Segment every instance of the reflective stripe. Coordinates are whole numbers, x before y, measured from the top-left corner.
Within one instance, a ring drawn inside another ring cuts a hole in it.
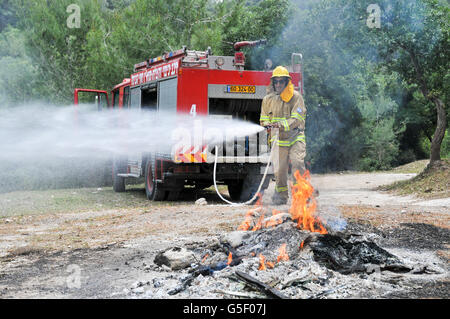
[[[305,121],[305,118],[303,116],[296,112],[295,112],[291,114],[291,117],[297,119],[301,121]]]
[[[276,140],[276,137],[274,137],[270,139],[270,143],[271,143],[275,140],[276,144],[276,145],[285,147],[289,147],[291,146],[298,141],[300,141],[304,143],[306,143],[304,134],[300,134],[292,141]]]
[[[283,125],[284,129],[284,131],[288,131],[290,130],[289,125],[286,119],[284,120],[282,120],[281,123]]]
[[[283,117],[274,117],[270,118],[269,116],[260,116],[260,120],[261,122],[268,121],[271,123],[275,123],[280,122],[283,124],[284,127],[283,121],[287,123],[287,118]],[[291,118],[297,119],[303,121],[305,121],[305,119],[303,116],[296,112],[295,112],[291,114]]]
[[[288,187],[287,186],[285,187],[276,187],[276,190],[279,194],[281,192],[288,191]]]

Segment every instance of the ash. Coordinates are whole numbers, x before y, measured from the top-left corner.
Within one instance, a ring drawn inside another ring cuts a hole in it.
[[[429,281],[448,279],[447,266],[435,255],[403,249],[387,250],[378,245],[383,240],[379,235],[372,233],[357,233],[354,226],[342,232],[335,232],[324,235],[300,230],[292,220],[286,219],[283,223],[273,227],[260,229],[255,231],[236,231],[194,241],[187,241],[180,245],[183,250],[191,252],[195,261],[183,269],[174,271],[169,264],[154,263],[146,268],[150,280],[138,281],[125,291],[128,298],[181,298],[185,299],[216,298],[275,298],[272,294],[240,278],[237,273],[244,273],[287,298],[297,299],[342,298],[388,298],[420,289]],[[278,259],[280,247],[284,245],[289,259]],[[263,256],[265,269],[261,271],[261,256]]]

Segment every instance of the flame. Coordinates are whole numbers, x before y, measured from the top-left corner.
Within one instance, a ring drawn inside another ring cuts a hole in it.
[[[320,220],[315,214],[317,204],[313,194],[314,194],[314,189],[310,183],[310,174],[307,170],[302,177],[297,169],[294,175],[296,181],[296,185],[291,185],[292,197],[292,204],[289,211],[293,221],[297,221],[298,228],[322,234],[326,234],[328,233]],[[283,218],[277,215],[281,214],[281,212],[275,209],[272,210],[272,216],[263,224],[264,214],[264,209],[262,206],[262,195],[258,192],[258,199],[253,208],[246,213],[244,220],[238,228],[238,230],[246,231],[250,229],[256,231],[264,227],[274,227],[283,222]],[[257,212],[261,213],[255,225],[254,221],[254,217]]]
[[[264,219],[264,213],[262,213],[259,218],[256,224],[252,229],[252,231],[254,231],[258,230],[262,228],[262,223]]]
[[[271,216],[268,221],[264,224],[264,227],[268,228],[271,227],[275,227],[277,225],[282,223],[283,219],[278,216]]]
[[[283,213],[281,211],[274,209],[272,210],[272,214],[273,216]]]
[[[276,263],[268,261],[266,263],[266,259],[264,255],[260,254],[259,255],[259,265],[258,270],[267,270],[267,268],[273,269],[275,266],[275,264],[280,262],[281,261],[288,261],[289,257],[286,251],[286,243],[284,243],[279,249],[279,255],[278,255]]]
[[[283,218],[278,215],[282,212],[275,209],[273,209],[272,212],[272,217],[270,217],[268,221],[265,223],[264,227],[268,228],[270,227],[274,227],[277,225],[281,224],[283,222]]]
[[[238,228],[238,230],[246,231],[250,229],[253,224],[253,219],[254,215],[258,212],[260,212],[263,210],[262,203],[262,194],[258,192],[258,196],[257,194],[258,199],[252,209],[248,210],[245,216],[244,220]],[[252,229],[252,231],[259,230],[262,226],[262,222],[263,218],[260,217],[260,223],[258,226],[258,222]]]
[[[244,221],[241,224],[238,228],[238,230],[247,231],[251,226],[253,220],[253,216],[255,212],[253,209],[251,210],[250,210],[246,213]]]
[[[278,251],[279,254],[277,258],[277,263],[281,261],[288,261],[289,259],[289,257],[286,250],[286,243],[282,244]]]
[[[262,193],[258,193],[257,195],[257,199],[258,198],[256,203],[255,204],[256,207],[262,207]]]
[[[259,254],[259,266],[258,270],[266,270],[265,261],[265,257],[261,254]]]
[[[297,169],[294,175],[297,182],[296,185],[292,185],[292,204],[290,210],[291,215],[293,220],[297,220],[298,227],[304,230],[308,230],[312,232],[317,232],[321,234],[327,234],[327,232],[320,220],[315,214],[317,204],[313,194],[314,193],[314,189],[310,183],[310,176],[309,171],[306,171],[302,177]]]
[[[232,261],[232,253],[230,252],[228,256],[227,265],[230,265]]]
[[[300,249],[303,249],[304,245],[304,240],[303,240],[300,245]]]
[[[262,194],[258,192],[258,199],[253,208],[248,211],[247,212],[245,216],[244,220],[238,228],[238,230],[246,231],[250,229],[250,228],[253,223],[253,217],[256,213],[261,211],[263,209],[262,204]]]

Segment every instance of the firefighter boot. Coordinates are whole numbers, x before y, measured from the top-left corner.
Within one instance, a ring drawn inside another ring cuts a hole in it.
[[[272,200],[272,204],[277,205],[283,205],[287,204],[288,198],[288,193],[287,191],[283,191],[281,192],[275,191],[271,199]]]

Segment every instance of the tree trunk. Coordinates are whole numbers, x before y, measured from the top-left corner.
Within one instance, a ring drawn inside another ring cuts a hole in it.
[[[436,127],[431,144],[430,159],[430,164],[436,161],[440,161],[441,159],[440,153],[441,147],[442,142],[444,137],[447,124],[445,106],[441,99],[437,97],[433,97],[432,100],[436,107],[437,115],[437,123]]]
[[[431,141],[430,158],[430,166],[435,162],[437,162],[441,160],[440,152],[441,148],[441,144],[443,140],[445,133],[447,123],[445,106],[440,98],[429,94],[430,92],[428,88],[427,84],[423,75],[423,70],[420,66],[417,56],[412,49],[402,43],[398,43],[399,46],[405,50],[409,54],[415,70],[417,83],[424,97],[434,103],[436,107],[437,117],[437,123],[435,132]]]

